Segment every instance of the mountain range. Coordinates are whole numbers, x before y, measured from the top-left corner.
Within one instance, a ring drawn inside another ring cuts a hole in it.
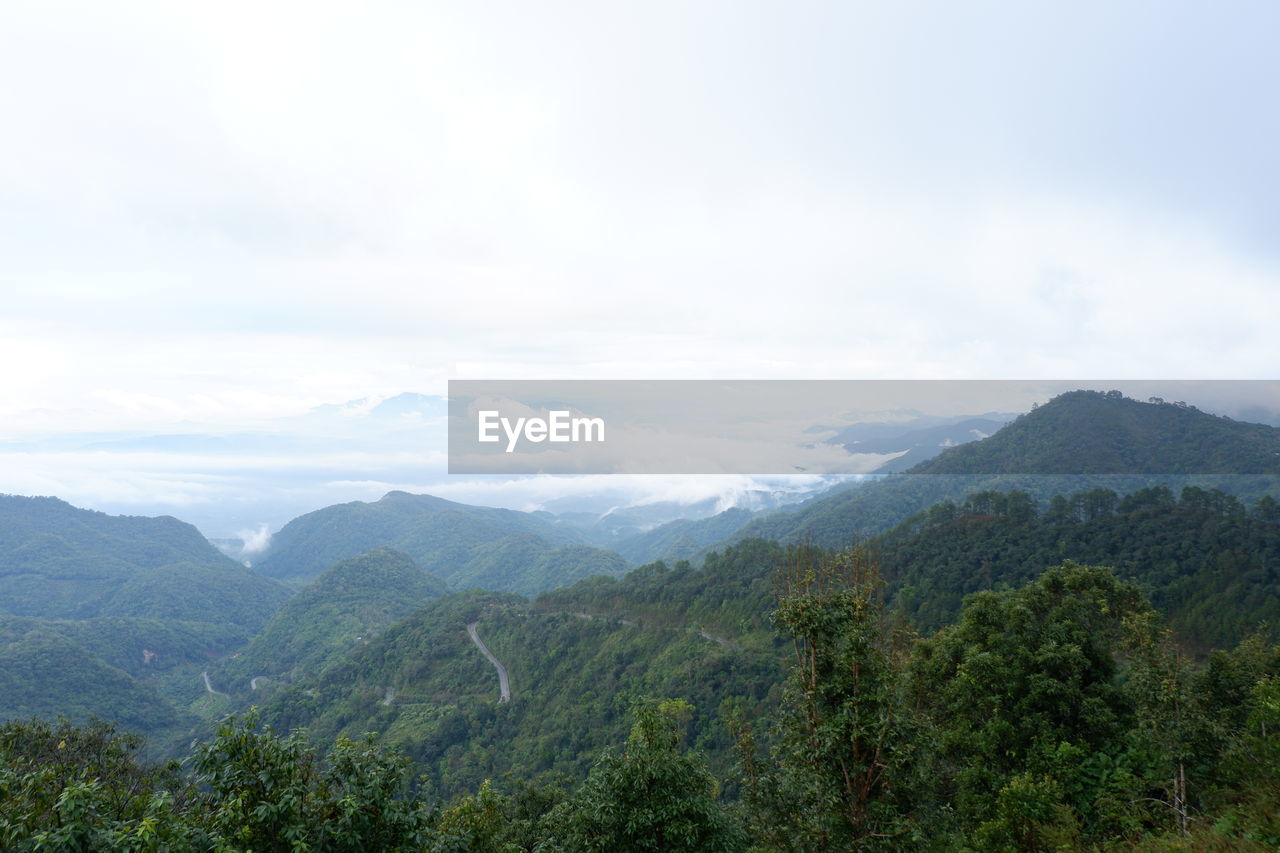
[[[988,437],[945,449],[905,472],[843,485],[771,513],[742,508],[609,534],[610,550],[592,518],[481,507],[393,490],[378,501],[339,503],[286,523],[250,568],[227,557],[177,519],[106,516],[52,498],[0,497],[0,717],[102,714],[151,733],[161,749],[173,751],[227,712],[255,704],[278,726],[307,725],[318,738],[376,730],[405,749],[442,795],[469,789],[487,774],[585,774],[595,750],[622,736],[631,699],[644,694],[686,696],[697,709],[689,731],[717,768],[730,763],[723,702],[734,696],[760,712],[777,703],[784,652],[773,630],[774,574],[807,548],[840,550],[858,539],[880,554],[889,602],[906,622],[927,633],[954,621],[966,594],[1025,581],[1047,566],[1069,559],[1111,566],[1143,587],[1190,650],[1199,653],[1232,644],[1264,621],[1280,618],[1274,567],[1279,559],[1275,428],[1229,421],[1176,404],[1143,403],[1108,394],[1077,391],[1015,418]],[[511,702],[496,704],[498,676],[467,626],[510,671]],[[982,426],[961,419],[915,435],[921,445]],[[847,441],[878,441],[873,429]]]

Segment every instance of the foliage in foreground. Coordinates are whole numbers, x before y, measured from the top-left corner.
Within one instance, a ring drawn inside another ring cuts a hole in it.
[[[792,640],[795,656],[779,712],[753,725],[739,718],[734,733],[741,756],[741,803],[725,803],[702,757],[679,746],[691,707],[681,700],[637,702],[626,746],[604,752],[577,789],[516,783],[508,794],[487,783],[443,808],[412,792],[406,760],[373,741],[341,738],[323,758],[299,730],[282,738],[250,717],[225,720],[210,743],[196,746],[186,774],[177,765],[147,766],[136,759],[137,740],[102,725],[11,723],[0,730],[0,847],[18,850],[438,850],[442,851],[847,850],[1276,849],[1280,844],[1280,648],[1255,637],[1196,666],[1177,648],[1140,592],[1107,569],[1062,564],[1021,588],[971,596],[956,623],[921,641],[899,628],[883,605],[876,569],[861,553],[832,557],[808,553],[781,575],[774,622]]]
[[[137,760],[138,736],[122,734],[100,720],[80,728],[63,719],[54,726],[38,720],[6,724],[0,731],[0,849],[78,851],[343,851],[602,850],[745,851],[746,833],[717,799],[717,785],[699,755],[679,749],[689,705],[679,700],[637,702],[633,732],[623,752],[606,751],[577,792],[523,786],[512,796],[499,795],[489,784],[443,810],[408,793],[408,763],[403,756],[377,747],[372,735],[359,742],[341,737],[323,760],[300,729],[284,737],[259,724],[255,716],[225,719],[212,742],[195,746],[189,775],[175,762],[151,767]]]

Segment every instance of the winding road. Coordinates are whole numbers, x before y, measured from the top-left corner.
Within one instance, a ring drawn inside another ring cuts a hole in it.
[[[478,622],[473,621],[467,625],[468,634],[475,645],[493,665],[498,672],[500,691],[499,703],[510,701],[510,690],[508,673],[504,665],[499,662],[478,636],[477,629]]]
[[[728,639],[710,633],[701,627],[694,629],[699,636],[703,638],[741,652],[741,647]],[[605,620],[611,617],[599,616],[584,612],[574,612],[573,615],[584,620]],[[615,617],[612,617],[622,625],[633,626],[637,624],[635,622]]]
[[[225,697],[230,698],[228,694],[224,693],[213,688],[209,675],[208,675],[207,671],[202,673],[203,678],[206,689],[209,693]]]
[[[698,635],[705,639],[715,642],[721,645],[726,646],[741,652],[741,648],[731,641],[725,638],[714,635],[701,628],[697,630]]]

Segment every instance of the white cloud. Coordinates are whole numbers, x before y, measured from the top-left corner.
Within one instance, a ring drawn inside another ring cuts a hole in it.
[[[249,556],[263,552],[270,546],[271,534],[267,524],[261,524],[255,529],[244,529],[237,532],[235,538],[241,539],[240,553],[244,556]]]
[[[1071,8],[929,9],[926,16],[882,4],[810,3],[746,10],[729,3],[573,4],[112,3],[7,3],[0,15],[0,76],[23,83],[0,88],[6,131],[0,141],[0,440],[83,430],[231,430],[338,401],[416,390],[441,393],[445,378],[1267,377],[1272,370],[1280,272],[1269,236],[1279,196],[1272,149],[1278,121],[1259,87],[1277,75],[1272,8],[1227,15],[1191,3],[1172,11],[1087,3]],[[7,472],[0,489],[67,487],[88,494],[114,489],[116,471],[44,459]],[[166,481],[128,485],[196,502],[207,487]]]

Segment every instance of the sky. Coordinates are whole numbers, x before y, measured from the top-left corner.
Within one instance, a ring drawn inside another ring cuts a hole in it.
[[[688,378],[1275,378],[1280,296],[1280,169],[1276,169],[1279,6],[1271,2],[725,3],[81,3],[9,1],[0,10],[0,444],[91,434],[240,433],[299,418],[323,405],[444,391],[447,379]],[[0,492],[59,494],[115,508],[156,487],[155,465],[135,458],[86,460],[27,450],[0,468]],[[175,507],[219,500],[232,493],[181,475],[183,456],[165,456]]]

